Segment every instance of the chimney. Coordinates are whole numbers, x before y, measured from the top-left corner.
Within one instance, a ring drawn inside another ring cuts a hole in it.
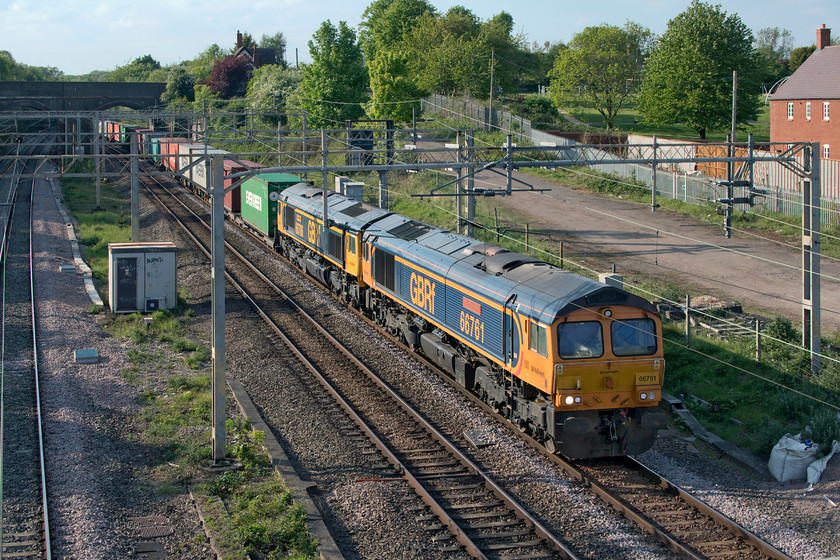
[[[255,67],[258,68],[260,67],[260,60],[259,51],[255,44],[254,43],[253,52],[254,50],[253,57],[253,62]]]
[[[242,35],[240,31],[237,31],[237,39],[236,46],[237,50],[242,47],[242,43],[243,39]]]
[[[817,39],[816,44],[817,50],[821,50],[826,47],[830,45],[830,28],[826,28],[825,24],[822,24],[821,28],[817,28]]]

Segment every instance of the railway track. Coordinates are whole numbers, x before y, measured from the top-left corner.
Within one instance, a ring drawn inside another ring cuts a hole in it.
[[[2,409],[0,425],[0,439],[2,443],[2,457],[0,461],[0,480],[2,484],[2,507],[0,511],[0,525],[1,539],[0,558],[35,559],[51,558],[41,408],[33,293],[31,227],[31,212],[34,180],[27,179],[10,186],[7,202],[11,210],[3,238],[2,251],[3,273],[2,368]]]
[[[454,443],[426,420],[348,349],[328,333],[276,286],[250,264],[243,265],[246,258],[229,246],[230,253],[236,255],[239,262],[228,259],[229,278],[253,305],[289,348],[287,359],[293,359],[316,379],[325,398],[338,403],[346,418],[339,422],[347,440],[355,440],[368,450],[363,453],[379,453],[384,460],[380,481],[406,481],[429,511],[415,515],[426,524],[430,539],[438,543],[442,551],[456,553],[463,551],[476,558],[577,558],[576,554],[493,481]],[[182,204],[171,212],[206,252],[209,227]],[[336,352],[345,358],[336,359]]]
[[[604,501],[620,511],[624,516],[663,543],[665,547],[683,558],[771,558],[788,559],[789,557],[711,508],[629,458],[621,461],[593,461],[583,465],[572,465],[546,452],[564,471],[600,496]],[[450,492],[454,495],[470,496],[471,482],[461,486],[442,486],[440,495],[444,496]],[[434,461],[436,456],[422,449],[417,452],[424,460]],[[481,503],[477,501],[467,507],[481,508]],[[489,412],[493,412],[479,401],[472,399]],[[450,381],[448,376],[441,374],[442,379]],[[532,441],[535,447],[542,450],[540,445]],[[453,387],[460,389],[457,384],[452,383]]]

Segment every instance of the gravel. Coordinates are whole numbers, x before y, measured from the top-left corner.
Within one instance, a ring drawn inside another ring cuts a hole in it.
[[[165,496],[150,494],[144,482],[151,476],[149,450],[136,444],[139,439],[137,388],[120,377],[132,344],[106,337],[92,314],[79,276],[58,273],[59,264],[72,264],[64,225],[51,196],[36,196],[36,284],[41,358],[46,396],[48,466],[55,558],[126,558],[142,539],[132,518],[159,515],[167,518],[174,533],[154,540],[163,544],[171,558],[205,558],[213,556],[194,509],[184,491]],[[314,495],[346,558],[456,558],[433,542],[415,513],[416,501],[401,483],[361,481],[371,475],[389,472],[368,460],[344,436],[341,416],[320,413],[305,379],[277,375],[280,368],[271,335],[253,326],[248,306],[227,300],[227,361],[229,374],[240,379],[263,412],[279,440],[303,476],[319,483]],[[268,268],[273,275],[288,282],[296,296],[312,299],[340,338],[362,349],[366,360],[391,362],[391,383],[444,430],[457,435],[468,429],[485,431],[492,444],[471,454],[512,493],[526,502],[545,524],[561,529],[573,527],[568,537],[578,551],[591,558],[673,558],[671,553],[630,524],[485,415],[296,274],[274,261]],[[834,460],[815,489],[806,493],[806,483],[775,483],[721,459],[697,442],[675,435],[661,438],[653,449],[639,457],[647,465],[703,499],[796,558],[809,559],[840,555],[840,507],[832,507],[824,496],[840,505],[840,458]],[[192,308],[197,312],[196,336],[209,340],[209,287],[207,258],[185,249],[178,254],[178,284],[188,290]],[[184,249],[188,243],[144,202],[142,207],[141,234],[144,240],[171,240]],[[81,348],[96,348],[101,358],[99,364],[73,364],[72,351]],[[390,544],[394,535],[406,537],[397,544]]]

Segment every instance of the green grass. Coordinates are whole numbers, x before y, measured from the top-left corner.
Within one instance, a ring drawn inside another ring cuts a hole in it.
[[[830,446],[831,440],[840,437],[840,429],[830,408],[796,393],[802,393],[836,405],[840,404],[837,395],[840,388],[840,378],[834,365],[827,365],[819,376],[811,377],[807,358],[791,347],[769,340],[764,343],[762,363],[758,365],[754,359],[754,339],[714,340],[695,332],[691,340],[691,348],[685,348],[683,325],[666,323],[664,330],[666,362],[665,390],[674,395],[695,396],[713,405],[709,407],[689,397],[685,402],[704,427],[723,438],[740,446],[766,455],[782,434],[800,432],[808,425],[812,430],[812,438],[823,446]],[[780,336],[777,327],[775,335]]]
[[[644,117],[636,111],[634,106],[620,110],[614,123],[613,134],[636,134],[682,140],[700,140],[696,130],[682,125],[653,125],[644,122]],[[769,106],[762,105],[756,120],[745,123],[738,123],[736,142],[746,142],[748,134],[752,133],[756,142],[770,142],[769,113]],[[600,113],[593,109],[578,107],[567,107],[566,110],[573,116],[583,122],[589,127],[601,132],[605,132],[605,122]],[[724,129],[707,131],[706,140],[714,142],[723,142],[730,131],[728,126]]]
[[[179,292],[176,310],[161,310],[147,316],[153,320],[147,325],[142,314],[109,315],[104,327],[109,335],[130,340],[136,345],[127,352],[129,366],[120,371],[123,379],[139,387],[138,400],[141,410],[136,419],[142,430],[140,445],[146,446],[153,473],[151,481],[141,490],[163,495],[183,492],[184,483],[195,484],[200,501],[211,509],[204,512],[225,558],[240,558],[247,554],[254,558],[270,559],[289,558],[299,560],[316,558],[317,545],[308,534],[305,514],[271,468],[270,460],[262,446],[263,434],[252,430],[248,422],[227,420],[226,456],[241,462],[241,470],[213,476],[204,467],[211,463],[210,431],[212,410],[211,380],[206,366],[210,358],[208,350],[190,336],[187,322],[194,314],[186,305],[185,293]],[[96,208],[95,190],[90,180],[66,178],[62,180],[65,203],[77,222],[84,255],[100,287],[107,290],[108,243],[130,241],[130,208],[122,194],[110,184],[102,184],[101,209]],[[223,502],[223,507],[213,509],[210,498]],[[101,306],[91,306],[90,313],[103,313]],[[166,380],[162,390],[157,389],[160,379]]]
[[[65,204],[76,221],[78,229],[77,233],[85,261],[91,268],[95,284],[100,292],[106,295],[102,298],[107,300],[108,254],[108,244],[118,242],[131,242],[130,219],[130,203],[113,183],[105,182],[100,184],[100,204],[98,208],[94,181],[87,178],[75,178],[62,177],[61,182]],[[89,166],[76,165],[72,171],[77,172],[90,171]]]

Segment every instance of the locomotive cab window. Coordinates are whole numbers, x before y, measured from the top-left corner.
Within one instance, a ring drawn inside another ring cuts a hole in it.
[[[368,243],[364,242],[362,244],[362,254],[363,260],[368,261],[369,261],[369,247]]]
[[[588,358],[599,357],[603,355],[603,334],[600,322],[595,321],[564,322],[558,325],[558,337],[560,357],[572,359],[577,358]]]
[[[620,321],[613,321],[610,328],[613,354],[617,356],[626,356],[649,355],[654,354],[657,349],[657,344],[654,321],[650,319],[631,319]]]
[[[548,353],[547,346],[547,328],[534,322],[530,322],[529,327],[529,349],[538,353],[540,356],[547,357]]]
[[[351,235],[347,235],[347,248],[350,255],[356,256],[357,252],[356,245],[356,237]]]

